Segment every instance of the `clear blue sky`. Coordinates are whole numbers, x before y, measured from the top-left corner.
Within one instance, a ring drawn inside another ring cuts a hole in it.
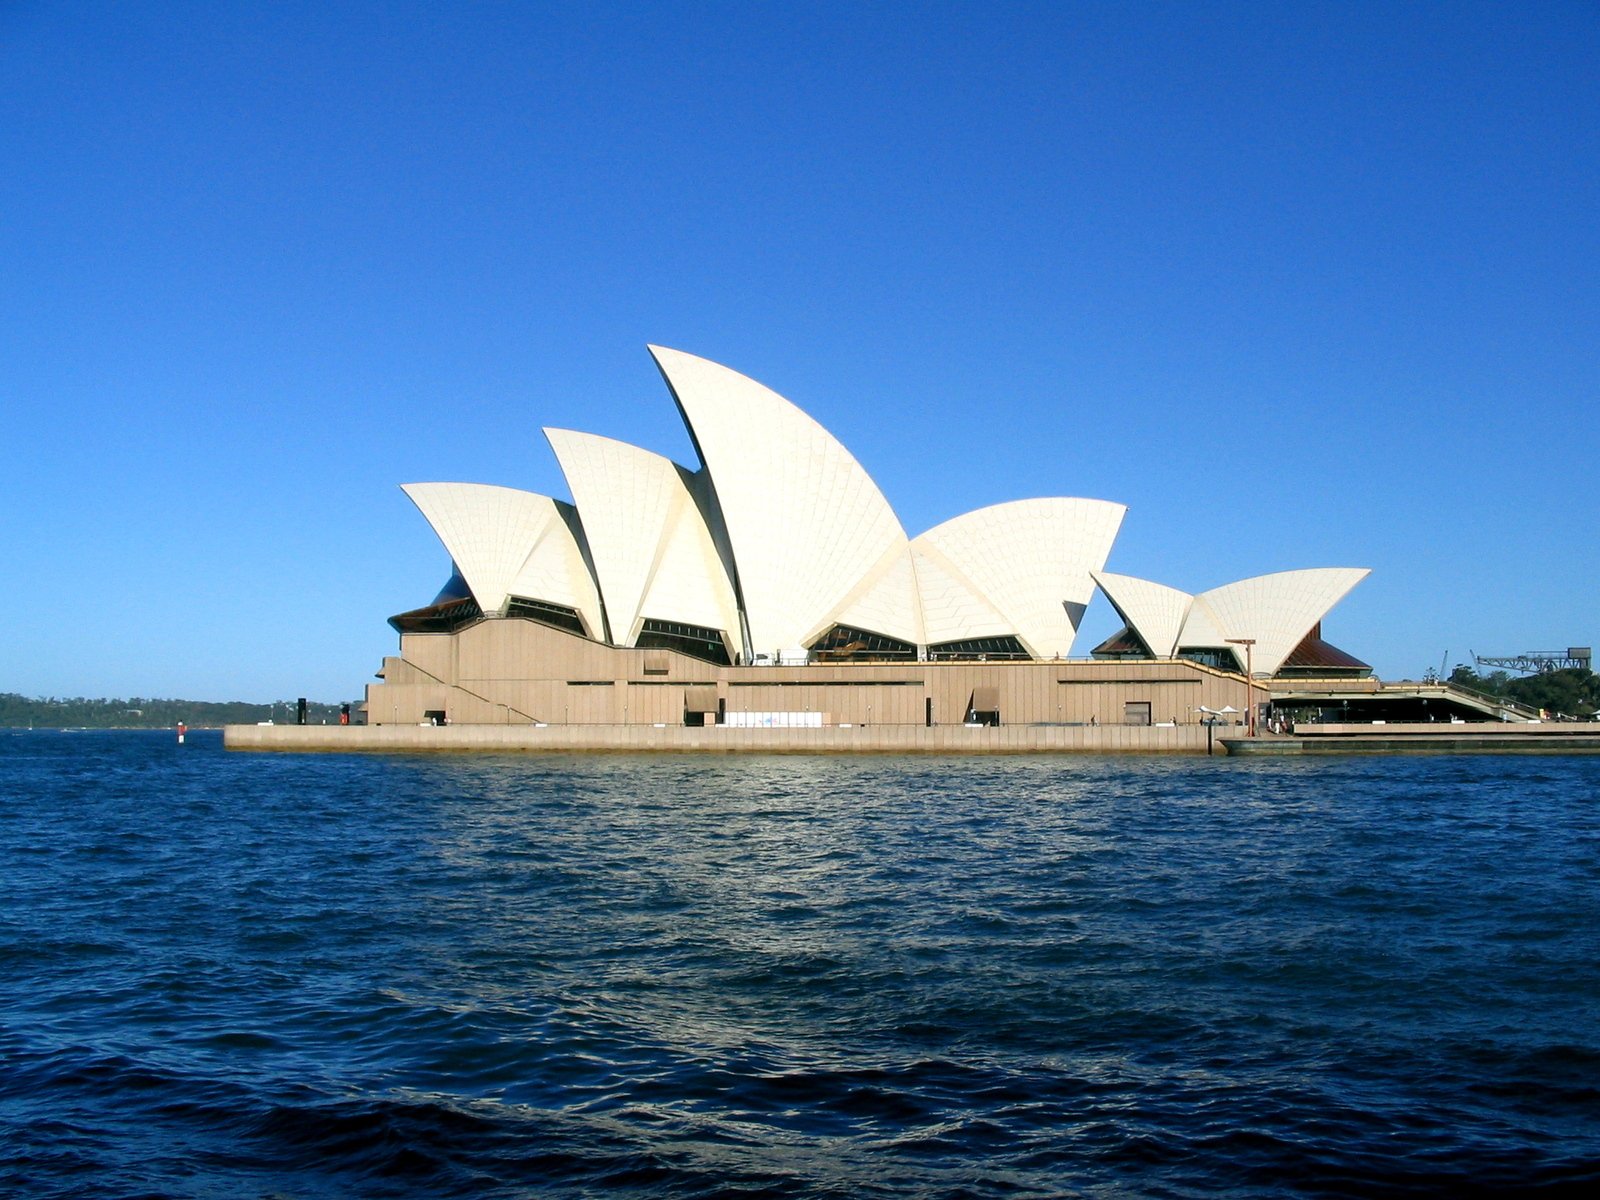
[[[397,642],[384,618],[432,599],[449,560],[397,484],[461,479],[567,494],[539,428],[557,424],[623,438],[694,464],[693,452],[643,345],[650,340],[720,360],[789,396],[852,448],[914,534],[966,509],[1033,495],[1082,495],[1130,506],[1108,567],[1194,591],[1270,570],[1369,565],[1375,573],[1332,613],[1326,636],[1397,678],[1467,656],[1600,643],[1596,403],[1600,369],[1600,9],[1591,3],[1445,4],[49,4],[0,2],[0,563],[12,607],[0,640],[0,690],[42,695],[353,698]],[[1097,597],[1078,649],[1117,624]]]

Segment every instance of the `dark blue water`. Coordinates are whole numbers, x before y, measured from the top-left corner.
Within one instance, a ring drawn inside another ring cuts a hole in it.
[[[643,1196],[1469,1195],[1588,1192],[1600,1174],[1600,758],[1374,758],[1297,763],[1088,758],[361,757],[226,755],[216,735],[0,733],[0,1194],[48,1197]]]

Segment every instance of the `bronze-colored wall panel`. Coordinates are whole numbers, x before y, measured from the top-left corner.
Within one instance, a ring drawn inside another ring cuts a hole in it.
[[[416,723],[426,709],[446,708],[453,722],[578,724],[681,725],[690,687],[711,712],[719,694],[732,712],[817,712],[832,724],[923,726],[931,699],[935,726],[961,726],[969,699],[980,689],[992,689],[1004,724],[1121,727],[1128,702],[1149,702],[1154,724],[1194,725],[1198,706],[1246,708],[1245,681],[1186,662],[1102,662],[819,664],[796,667],[718,667],[668,651],[666,676],[645,674],[646,661],[663,652],[613,648],[523,619],[486,620],[450,635],[404,635],[399,658],[385,659],[385,681],[368,688],[368,718],[373,724]]]

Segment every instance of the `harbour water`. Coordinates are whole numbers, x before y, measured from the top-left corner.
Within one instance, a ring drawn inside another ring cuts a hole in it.
[[[0,732],[0,1194],[35,1197],[635,1196],[1084,1196],[1589,1194],[1600,1173],[1600,758],[1460,756],[1279,761],[1192,758],[410,757],[224,754],[217,734]]]

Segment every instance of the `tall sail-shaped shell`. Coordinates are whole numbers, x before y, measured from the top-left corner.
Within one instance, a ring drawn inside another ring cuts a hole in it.
[[[654,619],[720,630],[738,647],[739,627],[734,591],[696,492],[701,486],[696,476],[664,457],[621,441],[568,430],[545,429],[581,514],[614,644],[634,646],[644,619]]]
[[[759,653],[806,645],[830,626],[868,577],[906,543],[903,528],[873,481],[852,455],[818,423],[780,395],[727,367],[678,351],[652,346],[651,351],[678,405],[707,472],[729,540],[752,650]],[[915,636],[914,597],[908,595],[896,626]]]

